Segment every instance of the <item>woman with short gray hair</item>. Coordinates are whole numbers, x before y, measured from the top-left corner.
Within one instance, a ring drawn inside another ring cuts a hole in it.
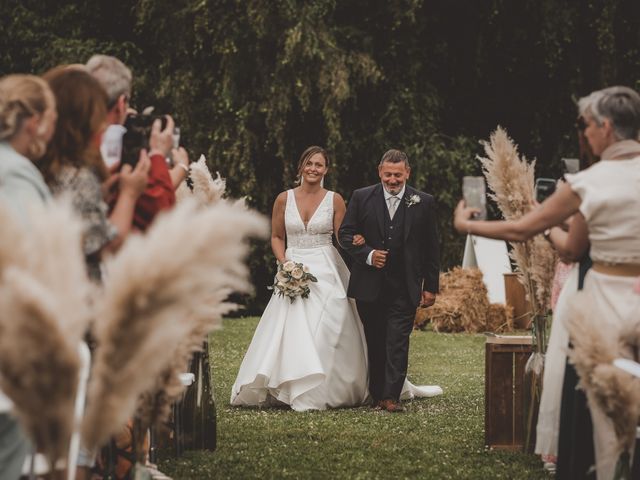
[[[565,175],[567,182],[537,208],[515,221],[471,221],[475,209],[467,208],[461,201],[455,213],[454,224],[458,232],[511,241],[524,241],[562,222],[574,214],[585,227],[569,233],[564,250],[576,261],[591,244],[590,254],[594,266],[585,276],[582,301],[589,302],[589,317],[583,321],[589,325],[592,318],[598,322],[599,328],[614,331],[640,323],[639,298],[633,291],[634,281],[640,274],[640,166],[640,144],[637,139],[640,129],[640,95],[628,87],[611,87],[591,93],[578,102],[580,115],[579,124],[594,154],[601,157],[601,161],[578,173]],[[612,478],[618,457],[615,453],[617,442],[612,420],[602,410],[591,392],[587,392],[592,420],[597,477],[602,480]],[[577,478],[587,478],[587,471],[579,473]],[[559,464],[558,473],[559,478],[568,478],[561,473]],[[559,461],[564,462],[561,451]]]

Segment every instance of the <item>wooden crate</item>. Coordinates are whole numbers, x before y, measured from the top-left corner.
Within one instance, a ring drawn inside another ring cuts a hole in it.
[[[532,336],[493,336],[486,339],[485,360],[485,445],[494,449],[521,450],[524,444],[524,373],[525,365],[532,352]]]
[[[505,299],[507,304],[513,307],[514,323],[514,328],[521,329],[526,329],[530,328],[531,318],[531,307],[529,302],[526,298],[526,293],[524,287],[518,279],[516,273],[504,273]]]

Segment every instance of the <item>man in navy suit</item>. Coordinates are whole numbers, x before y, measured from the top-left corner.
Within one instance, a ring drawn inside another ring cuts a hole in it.
[[[407,372],[409,339],[417,306],[432,306],[439,287],[439,245],[435,214],[435,202],[432,196],[417,190],[406,184],[410,174],[410,166],[406,154],[398,150],[389,150],[383,156],[378,168],[381,183],[353,191],[339,234],[339,243],[354,259],[347,295],[356,299],[358,311],[363,324],[368,347],[369,369],[369,388],[375,407],[393,412],[404,411],[399,399]],[[365,237],[365,245],[353,245],[353,238],[357,233]]]

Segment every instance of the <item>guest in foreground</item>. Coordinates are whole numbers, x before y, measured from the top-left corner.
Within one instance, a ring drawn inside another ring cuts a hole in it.
[[[9,208],[19,219],[26,220],[30,206],[44,203],[50,199],[50,193],[39,171],[33,163],[41,158],[53,134],[57,116],[54,97],[47,84],[41,78],[29,75],[10,75],[0,79],[0,208]],[[29,444],[17,420],[11,414],[12,402],[0,392],[0,479],[5,480],[19,479]]]
[[[591,93],[579,101],[579,110],[584,126],[584,133],[594,154],[602,157],[600,162],[579,173],[565,175],[567,183],[563,185],[539,207],[516,221],[471,221],[474,210],[466,207],[461,201],[455,213],[454,225],[459,232],[512,241],[523,241],[560,223],[573,215],[587,227],[588,239],[583,235],[570,235],[565,246],[569,256],[576,261],[591,244],[591,256],[595,265],[585,276],[584,286],[585,296],[593,303],[589,313],[599,319],[603,329],[618,329],[632,318],[634,302],[633,282],[640,273],[640,161],[640,96],[632,89],[625,87],[613,87]],[[602,411],[593,397],[587,393],[592,420],[597,478],[602,479],[612,478],[617,457],[611,453],[615,446],[615,435],[612,422]],[[572,472],[570,477],[563,469],[564,457],[560,446],[558,478],[587,478],[587,472]]]
[[[71,67],[58,67],[46,73],[45,77],[55,95],[58,109],[58,122],[54,136],[39,166],[54,194],[70,193],[74,207],[84,221],[83,246],[90,278],[99,282],[101,277],[100,265],[103,253],[109,250],[113,251],[118,248],[131,230],[134,209],[137,199],[146,187],[150,162],[144,150],[135,169],[125,165],[116,178],[121,192],[110,216],[103,194],[102,184],[108,180],[109,175],[99,150],[100,141],[105,125],[107,102],[106,94],[98,82],[85,71]]]

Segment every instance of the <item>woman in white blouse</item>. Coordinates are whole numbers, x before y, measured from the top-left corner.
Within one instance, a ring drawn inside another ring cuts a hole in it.
[[[581,172],[566,176],[566,182],[538,208],[515,221],[472,221],[471,217],[474,211],[461,202],[455,212],[454,225],[459,232],[512,241],[523,241],[560,223],[575,214],[571,235],[567,238],[565,252],[575,259],[579,258],[591,244],[590,254],[594,264],[585,279],[584,290],[593,303],[592,314],[598,316],[604,328],[616,328],[630,318],[637,303],[633,290],[633,282],[640,274],[640,146],[638,139],[640,131],[640,95],[628,87],[613,87],[595,92],[580,100],[579,107],[585,135],[594,154],[601,157],[601,161]],[[615,446],[611,421],[590,401],[590,408],[594,425],[594,442],[598,479],[612,478],[616,458],[609,462],[607,450]]]

